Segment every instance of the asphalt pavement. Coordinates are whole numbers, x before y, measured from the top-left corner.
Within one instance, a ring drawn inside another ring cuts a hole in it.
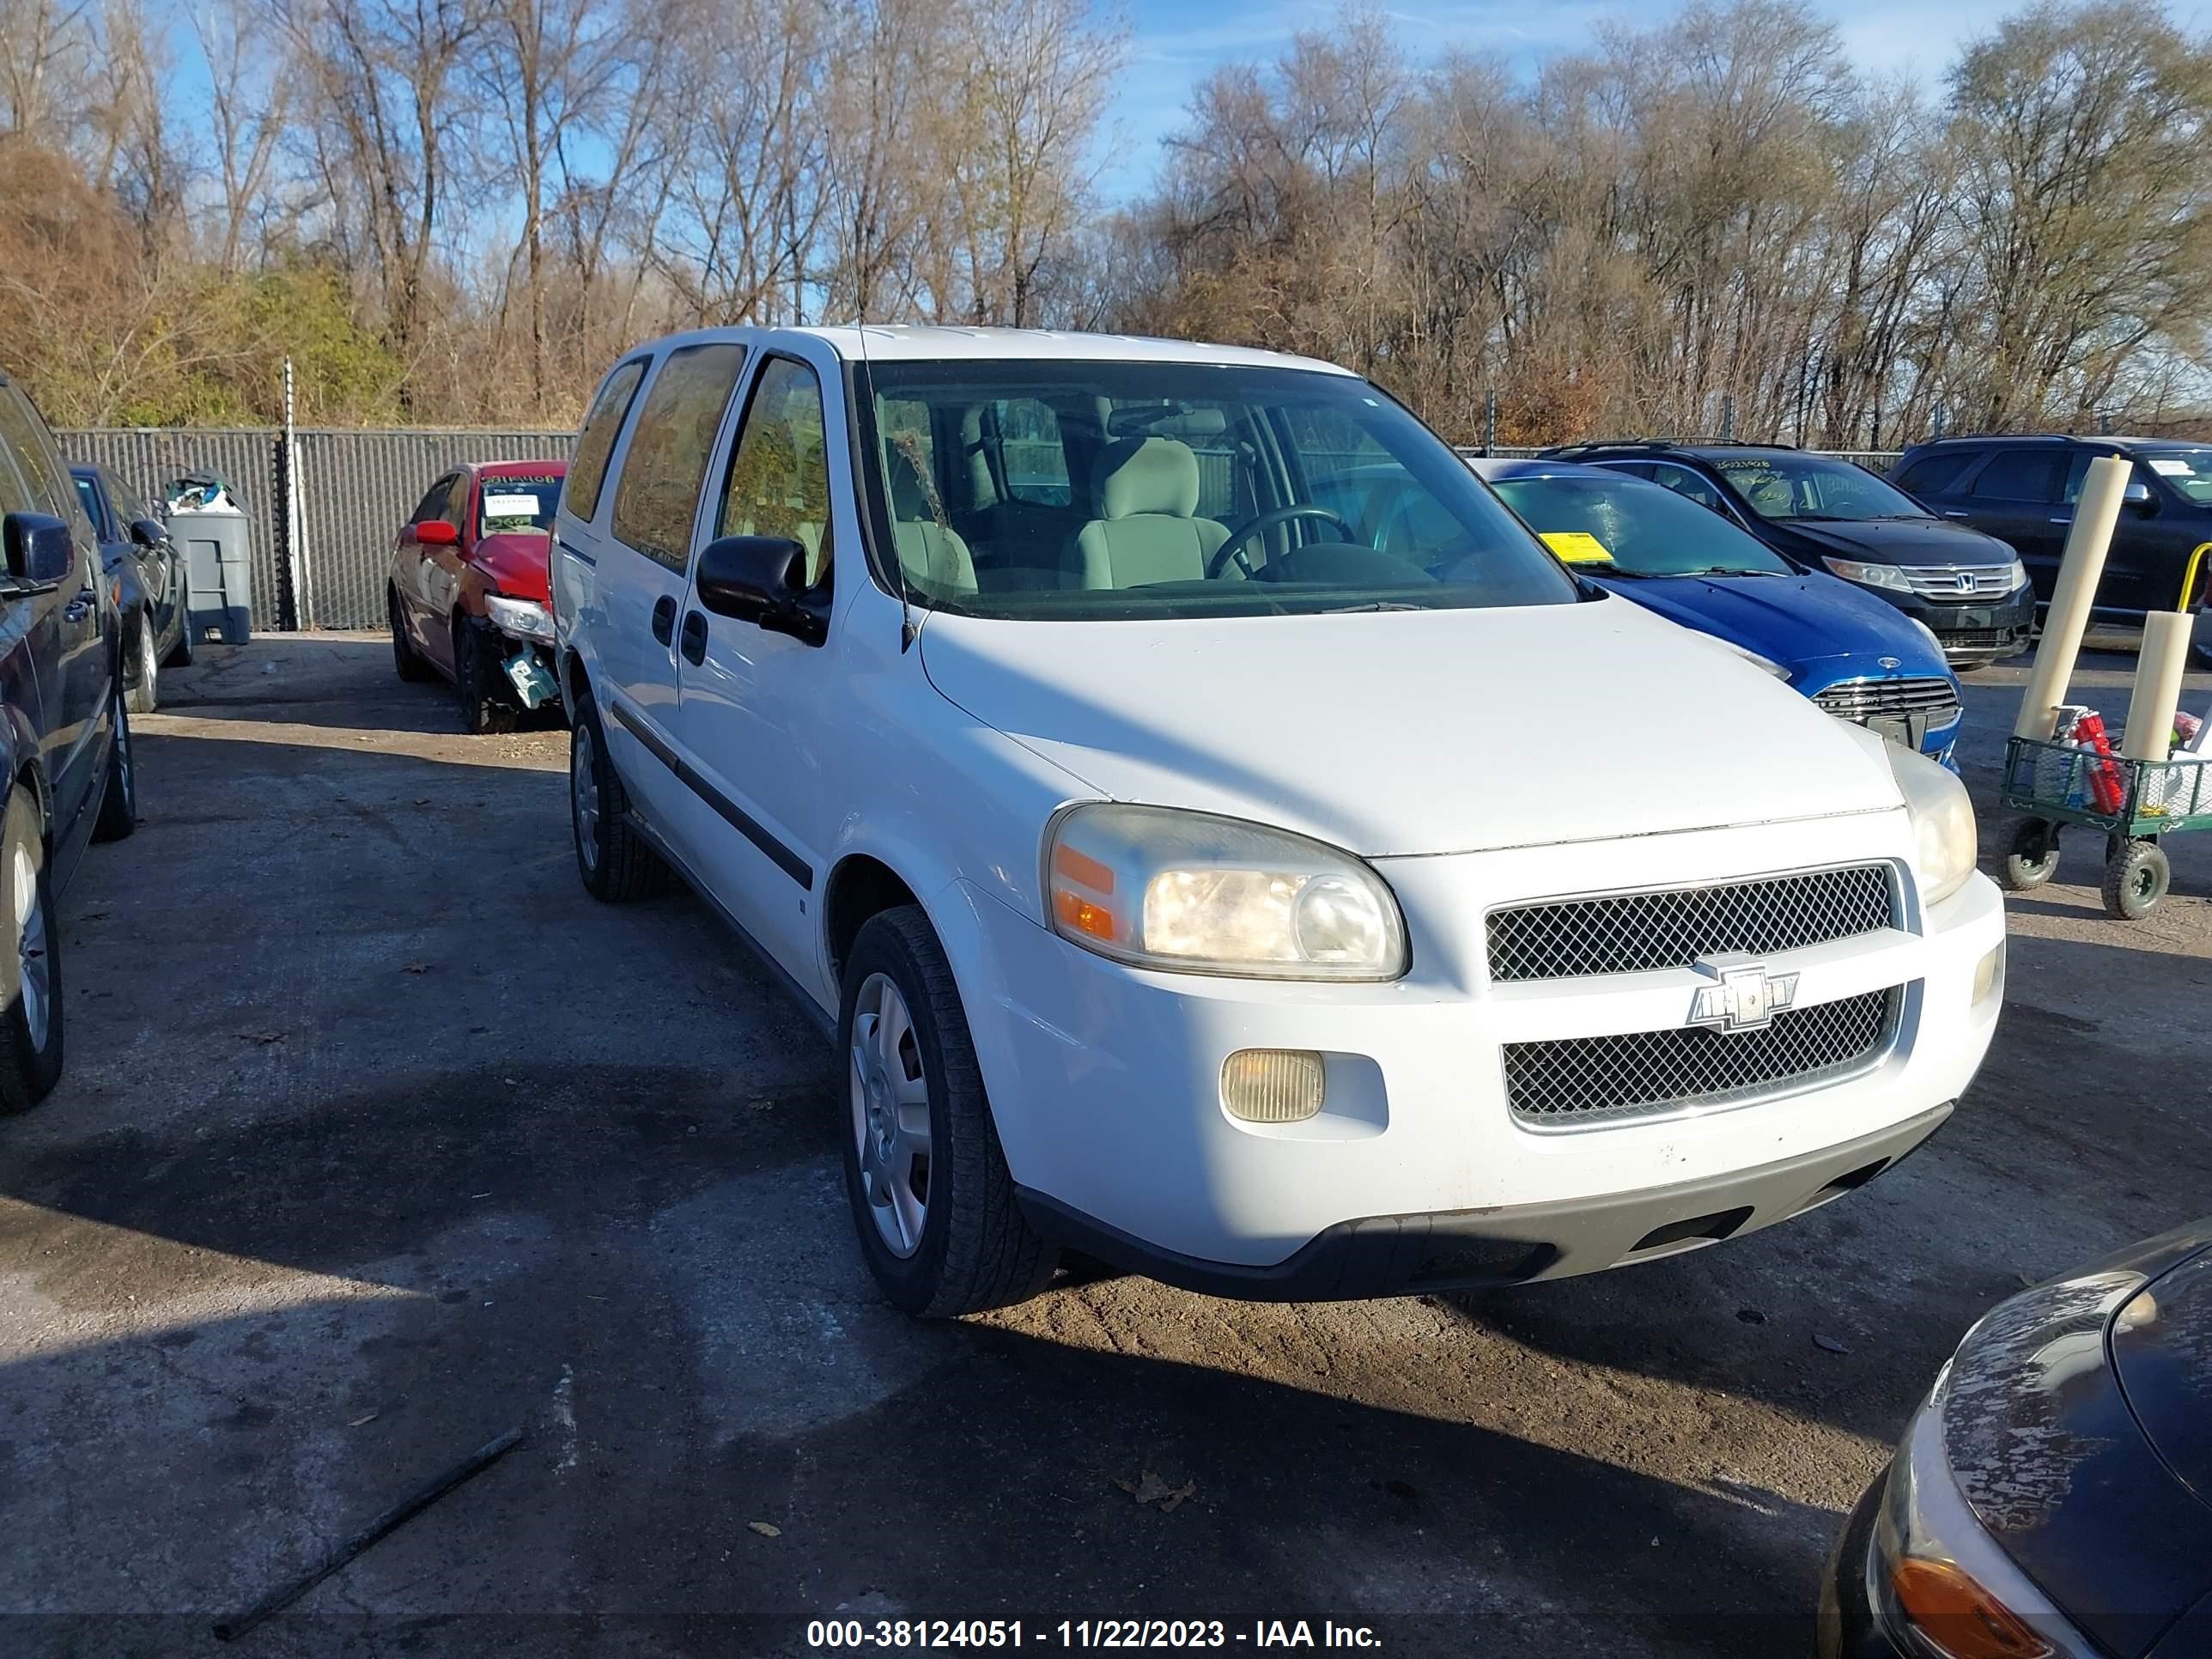
[[[564,732],[464,737],[447,689],[399,684],[379,636],[270,636],[163,677],[164,713],[138,720],[143,827],[129,842],[93,849],[62,902],[69,1072],[49,1103],[0,1127],[0,1644],[8,1655],[720,1655],[807,1652],[811,1620],[1022,1620],[1025,1648],[1080,1645],[1082,1620],[1220,1620],[1224,1650],[1260,1648],[1272,1620],[1366,1627],[1393,1652],[1774,1656],[1809,1650],[1816,1578],[1832,1535],[1960,1333],[1995,1300],[2212,1205],[2212,834],[2174,841],[2175,895],[2145,924],[2110,921],[2097,905],[2098,848],[2069,839],[2057,883],[2013,902],[2009,1003],[1990,1060],[1954,1123],[1894,1174],[1813,1215],[1735,1243],[1619,1273],[1482,1297],[1291,1306],[1238,1305],[1091,1271],[1020,1309],[952,1325],[913,1324],[879,1303],[859,1261],[838,1180],[836,1070],[809,1022],[694,899],[603,908],[576,881],[567,826]],[[526,1442],[230,1647],[210,1630],[496,1434],[519,1425]],[[1984,865],[2002,838],[1990,791],[2021,674],[2008,667],[1972,678],[1965,770],[1984,799]],[[2118,723],[2130,664],[2098,656],[2075,683]]]

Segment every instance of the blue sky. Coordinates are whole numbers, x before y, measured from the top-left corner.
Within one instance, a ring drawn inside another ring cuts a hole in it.
[[[1297,31],[1326,27],[1338,10],[1334,0],[1127,0],[1133,31],[1131,61],[1102,151],[1102,191],[1110,200],[1135,194],[1151,183],[1158,161],[1159,140],[1182,125],[1190,88],[1216,65],[1241,59],[1270,60],[1285,48]],[[1674,0],[1637,5],[1617,0],[1414,0],[1385,7],[1406,42],[1419,54],[1452,48],[1501,54],[1526,69],[1589,44],[1594,25],[1607,18],[1647,23],[1682,9]],[[1821,0],[1816,8],[1838,25],[1849,55],[1863,72],[1879,76],[1910,76],[1935,89],[1960,42],[1986,33],[2001,17],[2024,8],[2028,0],[1866,0],[1854,5]]]

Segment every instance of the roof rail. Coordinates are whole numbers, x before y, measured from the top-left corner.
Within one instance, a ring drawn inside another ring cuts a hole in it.
[[[1650,448],[1689,450],[1725,447],[1769,448],[1795,450],[1798,446],[1778,440],[1646,438],[1591,440],[1546,447],[1541,453],[1547,457],[1560,458],[1574,453],[1626,448]]]

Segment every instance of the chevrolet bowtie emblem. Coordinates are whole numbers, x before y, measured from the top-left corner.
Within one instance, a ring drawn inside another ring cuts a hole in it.
[[[1796,973],[1769,974],[1763,963],[1747,955],[1716,955],[1698,957],[1692,963],[1693,969],[1716,981],[1697,989],[1687,1024],[1735,1033],[1765,1027],[1775,1012],[1792,1007],[1799,976]]]

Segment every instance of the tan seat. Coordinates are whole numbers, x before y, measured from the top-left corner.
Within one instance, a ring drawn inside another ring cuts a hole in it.
[[[890,460],[890,489],[894,535],[900,562],[908,574],[945,592],[975,592],[978,586],[970,550],[963,538],[932,510],[928,493],[909,458],[896,452]]]
[[[1155,436],[1117,441],[1103,448],[1092,470],[1092,506],[1101,515],[1085,525],[1073,540],[1075,560],[1085,589],[1121,589],[1156,582],[1197,580],[1206,575],[1209,560],[1228,538],[1228,530],[1218,521],[1196,516],[1200,473],[1195,453],[1180,441]]]

